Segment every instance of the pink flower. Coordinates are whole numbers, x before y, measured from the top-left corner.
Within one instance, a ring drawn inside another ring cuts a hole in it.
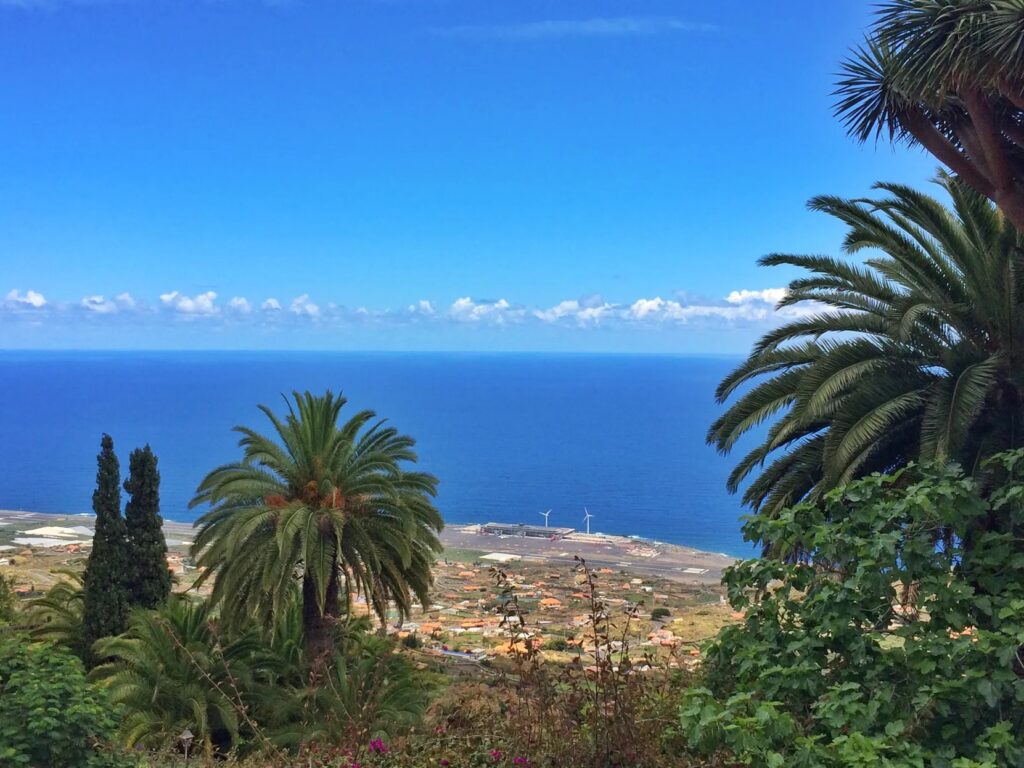
[[[502,752],[496,749],[492,749],[490,752],[490,755],[493,761],[496,762],[500,761],[504,756]]]
[[[389,750],[387,746],[383,743],[382,739],[378,738],[371,741],[369,745],[369,751],[373,753],[387,753]]]

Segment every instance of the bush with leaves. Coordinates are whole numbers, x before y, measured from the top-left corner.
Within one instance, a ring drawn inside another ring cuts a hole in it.
[[[25,636],[15,635],[0,639],[0,765],[9,767],[72,766],[83,768],[111,768],[131,764],[113,749],[111,742],[116,730],[117,713],[103,690],[87,682],[81,660],[69,653],[46,643],[31,643]]]
[[[16,606],[16,598],[13,589],[13,581],[0,572],[0,625],[11,622],[14,617]]]
[[[353,746],[367,743],[374,739],[388,739],[406,732],[420,721],[430,701],[432,690],[426,679],[416,673],[406,656],[396,653],[393,644],[387,639],[364,632],[351,633],[329,666],[315,672],[308,685],[289,691],[294,710],[291,722],[301,727],[285,727],[300,742]]]
[[[309,665],[304,655],[301,605],[296,599],[271,629],[252,626],[223,628],[205,601],[173,596],[159,611],[135,611],[126,634],[98,642],[97,651],[110,661],[94,670],[126,712],[120,727],[124,743],[156,749],[174,746],[180,733],[187,728],[196,736],[194,750],[207,756],[258,754],[281,761],[307,742],[351,748],[374,737],[393,737],[419,721],[429,702],[430,689],[404,656],[394,654],[391,642],[371,635],[366,620],[343,622],[338,629],[338,650],[330,664]]]
[[[746,611],[745,623],[725,629],[707,650],[703,686],[687,692],[680,710],[679,732],[693,753],[755,766],[949,766],[953,768],[1024,767],[1024,454],[1021,450],[997,456],[986,469],[991,482],[985,493],[956,467],[910,467],[888,476],[874,475],[829,493],[821,504],[804,503],[783,511],[776,519],[752,516],[744,526],[748,538],[806,554],[797,563],[756,558],[728,569],[724,580],[734,609]]]
[[[528,765],[537,768],[609,768],[671,766],[685,765],[663,748],[659,737],[672,722],[675,704],[686,682],[682,674],[668,671],[662,659],[632,649],[641,605],[627,603],[618,611],[604,597],[598,575],[579,557],[574,572],[576,587],[586,596],[587,620],[571,647],[576,658],[564,665],[544,658],[513,581],[501,570],[493,570],[503,612],[502,626],[508,634],[508,664],[489,692],[490,704],[475,720],[467,720],[466,707],[461,701],[444,713],[435,708],[434,717],[449,740],[435,746],[435,757],[448,759],[451,765],[475,765],[482,754],[493,765]],[[472,748],[458,750],[459,736]],[[563,639],[560,646],[570,651],[570,645]],[[366,765],[384,764],[364,759]]]
[[[172,599],[158,611],[137,611],[132,615],[128,630],[121,636],[100,640],[96,647],[101,656],[111,660],[95,669],[92,675],[109,689],[112,697],[126,712],[120,724],[121,738],[127,746],[160,747],[173,744],[187,727],[195,736],[194,750],[209,757],[234,750],[243,740],[256,738],[261,729],[253,718],[254,698],[260,696],[259,685],[272,677],[277,667],[272,652],[266,649],[257,632],[251,631],[228,638],[221,637],[205,602],[181,597]]]
[[[24,614],[30,628],[32,639],[52,642],[69,650],[85,662],[89,660],[89,649],[85,635],[83,623],[84,592],[81,573],[68,570],[60,570],[56,572],[61,578],[41,596],[28,602]]]

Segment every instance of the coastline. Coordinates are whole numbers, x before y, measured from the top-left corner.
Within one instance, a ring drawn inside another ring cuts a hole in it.
[[[739,559],[722,553],[708,552],[685,546],[619,535],[575,532],[559,540],[481,534],[479,524],[451,524],[446,526],[440,537],[445,550],[441,558],[456,552],[463,559],[479,560],[483,564],[499,565],[517,561],[572,566],[578,556],[594,567],[629,571],[692,584],[717,584],[721,579],[723,570]],[[80,530],[74,535],[46,536],[33,532],[41,528],[91,528],[92,515],[85,513],[71,514],[47,513],[0,509],[0,558],[30,549],[35,552],[51,550],[55,554],[88,546],[90,537]],[[183,553],[191,543],[194,532],[193,524],[164,519],[164,531],[170,549]],[[34,541],[34,544],[19,543],[14,540]]]
[[[637,640],[646,648],[684,654],[672,664],[693,665],[696,646],[743,617],[727,604],[721,582],[722,572],[735,558],[674,545],[615,535],[575,533],[556,539],[482,533],[483,525],[449,525],[440,536],[444,548],[435,562],[431,602],[401,624],[389,625],[388,631],[402,641],[414,634],[423,645],[421,652],[453,669],[453,674],[475,674],[479,660],[507,656],[510,641],[494,605],[500,600],[495,569],[500,569],[514,586],[523,612],[531,616],[531,635],[547,657],[567,663],[575,657],[567,644],[587,622],[588,598],[580,586],[577,557],[585,560],[592,579],[600,582],[600,597],[614,614],[644,606],[636,624]],[[21,600],[40,596],[71,572],[82,571],[91,548],[93,517],[88,514],[50,514],[0,509],[0,572],[13,580],[13,590]],[[168,545],[168,566],[174,575],[177,591],[193,590],[198,573],[188,553],[195,531],[191,523],[165,521],[164,530]],[[357,610],[368,611],[364,599],[356,599]],[[209,584],[197,589],[199,595],[209,594]],[[655,607],[664,612],[656,617],[650,613]]]

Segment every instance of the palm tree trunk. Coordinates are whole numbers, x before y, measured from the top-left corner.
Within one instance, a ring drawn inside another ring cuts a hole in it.
[[[316,585],[308,575],[303,578],[303,622],[306,658],[311,667],[323,663],[334,648],[336,622],[339,615],[339,582],[335,568],[332,573],[326,589],[323,613],[318,604]]]

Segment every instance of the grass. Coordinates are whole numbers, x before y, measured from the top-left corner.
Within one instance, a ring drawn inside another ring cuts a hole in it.
[[[731,612],[727,607],[711,606],[686,612],[683,616],[676,617],[667,625],[676,635],[690,641],[702,641],[715,636],[722,627],[731,624],[736,623],[736,619],[732,618]]]
[[[453,562],[468,563],[472,563],[477,561],[484,555],[488,553],[483,550],[460,548],[452,548],[446,548],[442,554],[443,558]]]

